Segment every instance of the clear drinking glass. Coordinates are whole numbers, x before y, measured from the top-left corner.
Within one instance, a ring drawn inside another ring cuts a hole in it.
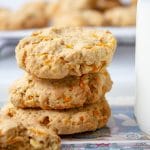
[[[137,19],[136,46],[136,92],[135,111],[135,115],[140,128],[146,133],[150,135],[150,0],[139,0],[138,2],[137,15]]]

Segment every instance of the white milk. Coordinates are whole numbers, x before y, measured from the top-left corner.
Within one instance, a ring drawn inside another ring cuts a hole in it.
[[[137,81],[136,90],[136,96],[135,111],[135,115],[138,123],[141,129],[146,133],[150,135],[150,0],[139,0],[137,14],[137,30],[136,49],[136,77]]]

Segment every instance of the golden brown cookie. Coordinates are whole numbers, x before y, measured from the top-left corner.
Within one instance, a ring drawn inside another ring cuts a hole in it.
[[[11,18],[11,28],[15,30],[16,29],[20,29],[37,28],[46,27],[48,24],[48,19],[46,15],[46,9],[47,3],[43,1],[39,1],[35,2],[27,3],[24,5],[18,10],[12,14],[10,20]]]
[[[69,27],[64,28],[58,27],[51,27],[51,28],[40,30],[35,32],[30,36],[20,41],[16,49],[16,56],[18,64],[20,67],[36,77],[48,79],[60,79],[70,75],[80,76],[84,74],[93,73],[99,72],[111,62],[114,53],[116,48],[116,40],[110,32],[106,31],[95,30],[87,28]]]
[[[107,12],[106,10],[105,17],[106,23],[107,25],[116,26],[134,26],[136,23],[136,6],[132,5],[134,6],[121,7],[117,7],[109,10]]]
[[[58,13],[52,18],[51,23],[53,26],[66,27],[74,27],[87,26],[86,20],[83,18],[82,13],[83,12],[77,11],[73,12],[75,11],[67,13]]]
[[[46,9],[46,13],[47,17],[51,22],[51,20],[56,14],[58,10],[59,6],[59,4],[55,2],[56,3],[48,3]]]
[[[26,126],[26,127],[20,123],[16,120],[11,118],[5,118],[5,116],[1,116],[0,121],[0,149],[3,150],[44,150],[60,150],[60,139],[52,129],[48,129],[43,127],[31,126],[30,127]]]
[[[131,0],[131,4],[133,5],[137,5],[137,0]]]
[[[82,14],[83,17],[85,21],[87,26],[102,26],[104,23],[104,19],[103,14],[98,11],[94,10],[85,10],[87,11],[83,11]]]
[[[52,25],[59,26],[67,27],[74,26],[102,26],[104,23],[104,18],[102,13],[98,11],[94,10],[84,10],[82,11],[76,11],[68,13],[58,13],[52,20]]]
[[[74,11],[84,10],[88,9],[92,9],[96,7],[96,1],[98,0],[73,0],[75,1],[69,0],[62,0],[58,1],[59,3],[59,12],[69,12],[67,13]]]
[[[59,135],[67,134],[71,134],[89,131],[93,131],[106,125],[111,113],[110,108],[106,100],[104,99],[94,104],[83,106],[85,107],[71,109],[65,110],[50,110],[30,109],[20,109],[15,107],[11,105],[8,106],[2,110],[2,115],[15,119],[22,123],[25,126],[31,127],[36,127],[37,125],[41,127],[46,127],[47,129],[51,128],[55,128],[58,132]]]
[[[12,12],[10,10],[6,9],[0,8],[0,30],[9,30],[10,28],[10,16]]]
[[[99,101],[99,98],[104,96],[106,92],[107,92],[111,89],[112,83],[112,82],[109,75],[107,71],[105,71],[100,74],[99,73],[93,74],[87,74],[80,77],[71,76],[63,79],[57,80],[49,80],[37,79],[37,78],[27,74],[19,80],[14,83],[10,91],[10,99],[13,104],[17,107],[24,108],[32,108],[53,109],[66,109],[80,107],[84,105],[85,104],[91,104],[96,102]]]
[[[97,8],[98,8],[103,11],[106,10],[116,7],[121,6],[121,4],[120,0],[97,0]]]

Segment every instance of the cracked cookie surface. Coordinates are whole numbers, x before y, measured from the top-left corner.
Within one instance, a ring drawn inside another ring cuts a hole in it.
[[[52,79],[60,79],[70,75],[80,76],[84,74],[93,73],[99,72],[103,68],[111,61],[116,48],[116,40],[111,33],[107,31],[103,31],[95,30],[87,28],[72,27],[68,28],[55,27],[51,27],[51,28],[40,30],[34,33],[30,36],[20,41],[16,49],[16,56],[19,66],[31,74],[39,78]]]

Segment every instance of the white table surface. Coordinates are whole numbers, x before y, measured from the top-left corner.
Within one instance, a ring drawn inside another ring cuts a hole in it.
[[[118,48],[115,55],[112,63],[109,68],[110,73],[113,81],[114,82],[113,87],[110,93],[108,94],[107,95],[108,99],[111,104],[133,104],[134,102],[135,81],[134,66],[134,46],[128,45],[126,46],[118,46]],[[24,73],[21,69],[19,69],[16,63],[15,55],[13,54],[14,55],[10,54],[14,51],[14,47],[10,49],[4,49],[0,54],[0,102],[1,102],[5,103],[8,99],[8,90],[10,85],[18,78]]]

